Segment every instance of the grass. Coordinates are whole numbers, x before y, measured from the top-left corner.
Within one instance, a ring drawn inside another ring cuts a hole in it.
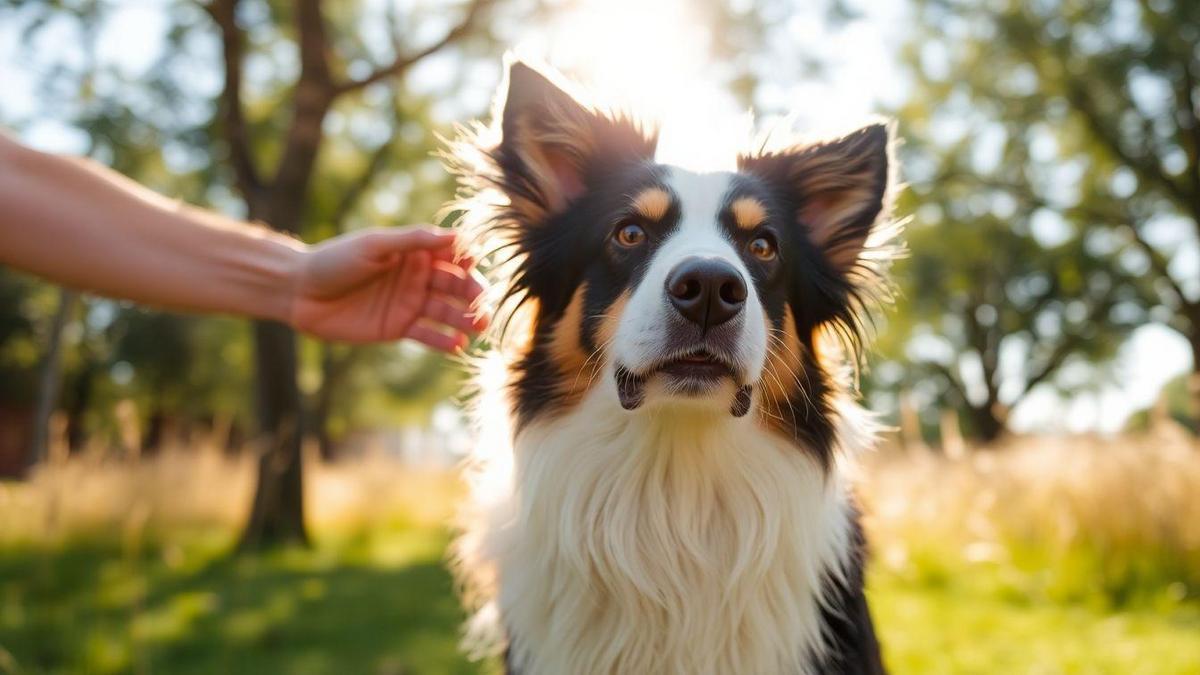
[[[1176,602],[1155,607],[1148,605],[1111,609],[1074,602],[1050,602],[997,589],[1004,587],[1003,570],[960,568],[952,578],[916,580],[878,569],[874,570],[869,585],[870,602],[889,666],[896,673],[944,674],[963,673],[1107,673],[1126,675],[1191,674],[1200,666],[1200,604]]]
[[[494,672],[495,664],[470,664],[455,651],[461,614],[441,562],[449,534],[443,526],[459,492],[445,472],[423,472],[380,461],[313,467],[307,484],[315,546],[232,558],[229,553],[249,490],[249,462],[204,452],[176,454],[132,465],[85,457],[49,468],[25,483],[0,484],[0,673],[301,673],[429,674]],[[1124,439],[1048,444],[1030,441],[1000,453],[955,462],[923,456],[880,455],[859,478],[875,553],[868,591],[889,666],[895,673],[1195,673],[1200,667],[1200,456],[1193,445]]]
[[[258,556],[229,558],[227,535],[195,534],[180,537],[182,543],[140,551],[122,550],[105,541],[77,542],[51,552],[9,551],[0,560],[0,641],[5,646],[9,671],[20,673],[405,673],[471,673],[479,671],[456,653],[456,631],[462,616],[440,559],[448,534],[437,529],[396,523],[392,528],[322,544],[313,550],[282,550]]]

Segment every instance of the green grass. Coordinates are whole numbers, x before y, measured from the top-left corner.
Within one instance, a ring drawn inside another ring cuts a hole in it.
[[[56,547],[0,547],[0,673],[351,673],[404,675],[481,672],[492,668],[467,662],[455,651],[461,616],[441,561],[448,535],[442,530],[396,522],[364,533],[322,534],[313,550],[287,550],[237,558],[228,556],[229,534],[173,532],[166,545],[142,546],[125,538],[96,536]],[[1200,607],[1189,601],[1145,602],[1116,611],[1100,603],[1052,598],[1010,579],[1014,571],[981,565],[968,569],[926,569],[919,573],[874,570],[869,593],[890,667],[897,673],[1200,673]]]
[[[889,667],[895,672],[929,675],[956,673],[1107,673],[1126,675],[1192,674],[1200,672],[1200,604],[1165,601],[1113,610],[1101,602],[1058,602],[1017,591],[1005,571],[983,568],[976,570],[961,569],[953,576],[917,580],[877,569],[872,576],[868,594]]]
[[[323,541],[313,551],[283,550],[256,556],[228,557],[228,537],[209,535],[187,536],[182,543],[135,552],[106,541],[76,542],[55,551],[8,550],[0,554],[0,647],[0,673],[369,673],[414,675],[420,673],[473,673],[481,670],[456,653],[457,631],[462,617],[440,558],[448,535],[435,529],[414,529],[399,524],[384,531]]]

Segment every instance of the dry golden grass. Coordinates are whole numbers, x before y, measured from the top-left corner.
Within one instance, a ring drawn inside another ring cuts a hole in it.
[[[199,527],[235,531],[246,516],[254,486],[255,459],[248,455],[230,456],[209,448],[168,450],[155,457],[134,461],[118,460],[91,453],[42,466],[27,481],[0,483],[0,545],[55,541],[77,537],[105,536],[133,530],[168,533],[172,528]],[[453,472],[442,469],[413,467],[374,453],[352,461],[328,464],[310,457],[306,464],[307,521],[318,533],[362,530],[400,519],[416,527],[440,526],[448,522],[461,488]]]
[[[1051,593],[1077,594],[1096,587],[1119,602],[1130,593],[1152,589],[1193,596],[1200,588],[1200,449],[1192,437],[1162,434],[1104,439],[1088,437],[1018,439],[999,449],[975,452],[957,461],[929,453],[904,453],[886,448],[868,457],[856,476],[875,556],[885,570],[900,573],[934,572],[962,564],[993,564],[1020,571],[1057,570],[1043,582]],[[234,533],[245,516],[253,485],[254,459],[248,456],[231,457],[207,448],[168,451],[156,457],[133,462],[108,459],[94,453],[42,466],[28,481],[0,484],[0,545],[56,541],[79,537],[140,533],[168,534],[174,529],[210,526]],[[409,523],[415,527],[446,526],[461,489],[451,470],[413,468],[377,454],[330,465],[311,458],[307,465],[307,520],[317,534],[361,531],[389,523]]]
[[[1194,437],[1165,431],[1156,435],[1114,437],[1019,438],[998,449],[975,452],[956,460],[930,454],[881,451],[863,465],[859,491],[867,513],[867,526],[877,559],[889,570],[903,572],[930,566],[953,567],[960,563],[997,566],[1018,571],[1046,573],[1041,582],[1046,592],[1078,597],[1099,590],[1118,603],[1147,591],[1193,596],[1200,588],[1200,446]]]

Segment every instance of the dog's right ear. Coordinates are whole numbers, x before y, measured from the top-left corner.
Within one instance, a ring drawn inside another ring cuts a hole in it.
[[[562,211],[585,191],[592,180],[626,162],[653,159],[656,137],[630,118],[599,111],[569,92],[569,85],[556,83],[554,76],[542,73],[520,60],[509,65],[503,101],[499,101],[496,113],[502,136],[493,156],[502,174],[501,188],[508,196],[514,213],[525,226],[537,224]]]

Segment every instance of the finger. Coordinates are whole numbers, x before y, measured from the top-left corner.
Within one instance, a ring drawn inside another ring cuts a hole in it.
[[[486,324],[472,314],[467,307],[447,298],[446,296],[434,295],[427,300],[422,310],[422,317],[431,321],[465,332],[471,332],[482,329]]]
[[[365,235],[365,240],[375,255],[386,255],[390,253],[401,253],[418,250],[436,251],[440,249],[448,249],[452,251],[457,237],[453,231],[429,226],[410,226],[402,228],[382,229],[372,230]]]
[[[403,302],[403,298],[398,297],[397,293],[412,292],[412,289],[427,289],[432,273],[430,255],[427,251],[416,251],[405,258],[404,263],[385,298],[385,302],[391,307]],[[401,337],[409,327],[409,323],[413,321],[413,313],[390,311],[382,307],[380,313],[383,322],[380,328],[383,334],[393,338]]]
[[[445,261],[453,264],[467,271],[474,269],[477,265],[478,261],[476,257],[462,250],[459,245],[461,243],[457,241],[454,244],[438,250],[434,252],[435,259]]]
[[[456,245],[448,245],[432,252],[435,260],[444,261],[449,263],[458,264],[458,261],[465,255],[459,252]]]
[[[458,353],[467,345],[467,337],[462,333],[456,332],[450,333],[442,331],[420,322],[411,326],[405,336],[435,349],[449,353]]]
[[[435,265],[430,281],[430,288],[435,292],[458,297],[469,303],[474,301],[482,294],[485,289],[484,281],[478,273],[467,271],[456,265],[440,262]]]

